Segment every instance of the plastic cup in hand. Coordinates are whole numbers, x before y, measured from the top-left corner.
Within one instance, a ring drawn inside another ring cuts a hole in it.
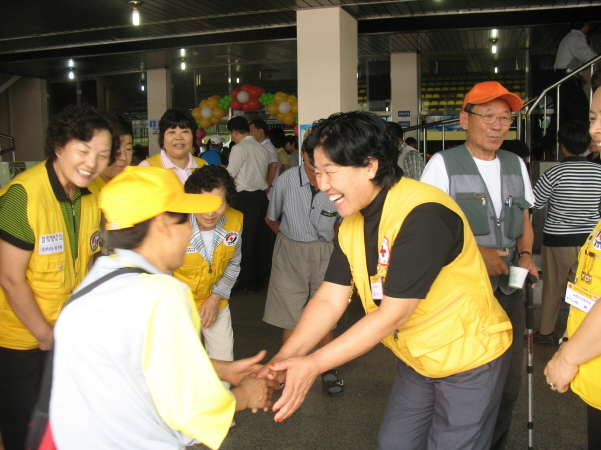
[[[529,273],[528,269],[516,266],[510,266],[509,281],[509,287],[520,289],[524,286],[525,280]]]

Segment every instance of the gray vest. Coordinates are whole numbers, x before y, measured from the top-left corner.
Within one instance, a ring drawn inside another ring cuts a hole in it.
[[[524,227],[524,210],[532,206],[525,200],[525,190],[519,158],[514,154],[501,150],[496,151],[496,155],[500,162],[501,170],[501,192],[503,203],[501,214],[497,217],[489,192],[473,158],[464,144],[455,148],[442,152],[449,179],[449,194],[458,204],[465,214],[479,246],[503,250],[507,250],[509,255],[504,259],[506,263],[517,265],[517,258],[516,239],[522,234]],[[516,290],[508,287],[508,275],[490,277],[493,290],[499,286],[506,295]]]

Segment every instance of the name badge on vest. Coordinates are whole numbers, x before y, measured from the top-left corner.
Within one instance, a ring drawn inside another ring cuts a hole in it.
[[[239,238],[239,233],[235,232],[230,232],[228,233],[227,233],[224,239],[224,242],[226,246],[235,246]]]
[[[597,250],[601,250],[601,230],[599,230],[599,232],[595,235],[593,243],[593,248]]]
[[[588,313],[597,301],[599,297],[590,292],[585,289],[570,282],[568,282],[565,300],[567,303],[586,313]]]
[[[194,246],[188,246],[186,249],[186,254],[195,253],[196,253],[196,250]]]
[[[64,248],[63,233],[54,233],[56,234],[43,235],[39,237],[39,245],[38,254],[48,254],[59,253],[64,252]]]
[[[373,300],[382,300],[383,296],[383,277],[380,275],[373,275],[375,276],[370,276],[370,280],[372,297]]]
[[[328,217],[334,217],[338,214],[336,212],[332,212],[324,210],[322,210],[321,213],[321,215]]]

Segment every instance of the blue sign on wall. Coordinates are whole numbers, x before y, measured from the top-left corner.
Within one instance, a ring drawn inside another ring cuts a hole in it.
[[[398,121],[398,123],[401,127],[406,128],[411,126],[410,121]]]
[[[156,120],[150,120],[149,123],[149,128],[154,128],[158,126]]]
[[[411,111],[398,111],[398,118],[410,118],[411,116]]]

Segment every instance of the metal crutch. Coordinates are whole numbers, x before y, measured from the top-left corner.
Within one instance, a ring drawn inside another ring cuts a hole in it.
[[[528,384],[528,434],[529,444],[528,449],[531,450],[534,448],[533,443],[533,376],[534,372],[533,357],[533,351],[534,345],[533,341],[534,329],[534,317],[533,294],[532,284],[534,284],[539,280],[533,275],[529,274],[526,281],[526,325],[528,337],[528,360],[527,364]]]

